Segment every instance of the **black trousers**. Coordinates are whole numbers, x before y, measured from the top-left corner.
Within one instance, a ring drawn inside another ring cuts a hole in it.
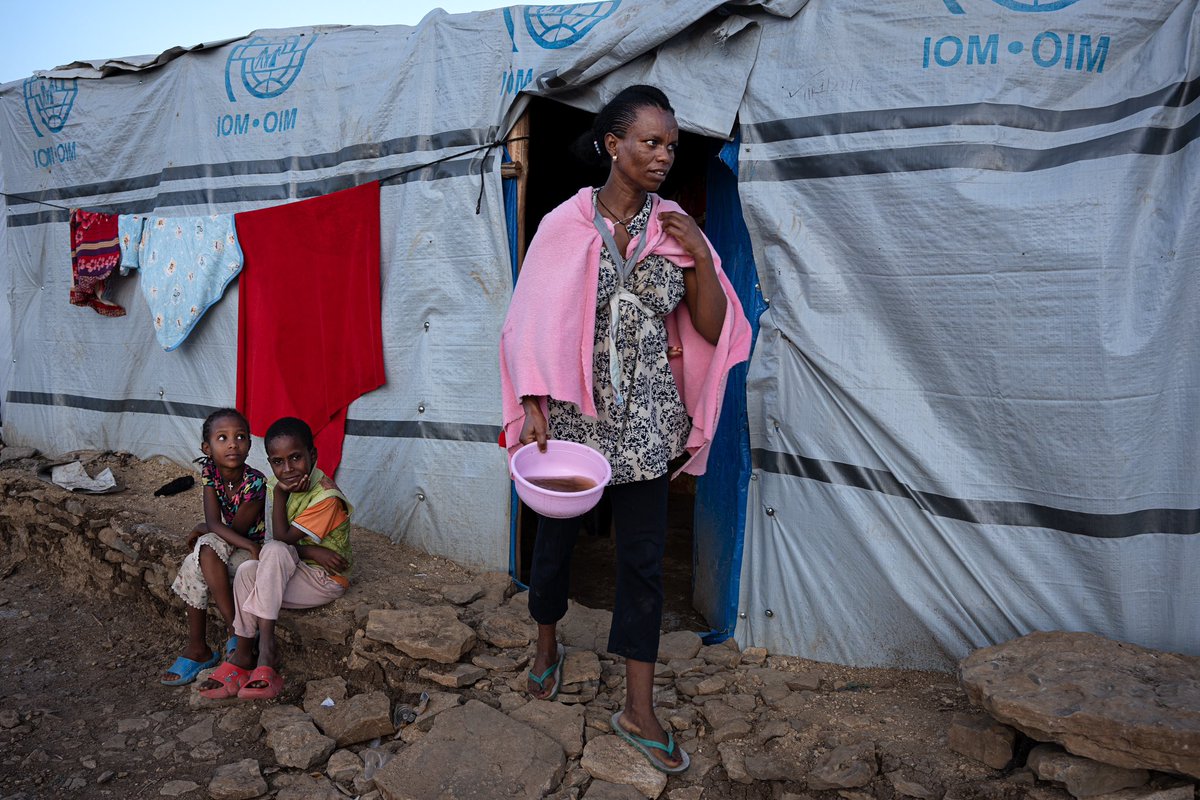
[[[609,652],[637,661],[654,662],[657,656],[663,604],[662,567],[667,527],[668,474],[652,480],[613,485],[607,489],[612,504],[617,556],[615,605],[608,643]],[[572,551],[582,523],[582,516],[570,519],[540,518],[532,560],[528,604],[531,615],[538,624],[554,624],[566,614]]]

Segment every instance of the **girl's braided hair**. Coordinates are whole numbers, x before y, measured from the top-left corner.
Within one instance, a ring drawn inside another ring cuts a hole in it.
[[[248,421],[242,413],[234,408],[227,407],[217,409],[208,415],[204,421],[202,427],[202,442],[208,442],[214,423],[218,420],[228,417],[234,418],[241,422],[249,432],[250,425]]]

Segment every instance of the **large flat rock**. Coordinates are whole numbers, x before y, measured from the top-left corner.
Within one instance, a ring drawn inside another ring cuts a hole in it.
[[[493,798],[541,798],[555,788],[562,779],[566,760],[562,747],[546,735],[476,700],[470,700],[465,705],[442,712],[436,719],[430,732],[390,760],[375,776],[375,784],[385,800],[459,800]]]
[[[1200,658],[1157,651],[1087,633],[1039,632],[972,653],[959,664],[959,678],[970,700],[997,720],[1017,728],[1038,741],[1058,743],[1073,754],[1129,769],[1151,769],[1200,777]]]
[[[566,755],[573,758],[581,755],[584,744],[584,735],[585,713],[582,705],[568,705],[534,699],[509,713],[512,718],[538,730],[558,743],[563,749]]]
[[[640,752],[616,735],[601,735],[590,740],[584,748],[581,765],[594,779],[611,783],[632,786],[648,799],[653,800],[663,792],[667,784],[667,775],[653,767]]]
[[[388,609],[376,609],[369,612],[365,634],[368,639],[389,644],[411,658],[430,660],[445,664],[455,663],[474,646],[476,639],[475,632],[460,621],[453,610],[446,606],[426,607],[394,610]]]

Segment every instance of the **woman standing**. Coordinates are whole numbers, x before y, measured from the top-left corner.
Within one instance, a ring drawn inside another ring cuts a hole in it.
[[[688,768],[688,758],[654,715],[652,696],[663,600],[661,572],[667,526],[668,463],[678,455],[692,455],[682,470],[703,474],[729,367],[748,358],[750,328],[717,258],[696,223],[677,205],[654,195],[672,169],[679,129],[667,97],[654,86],[632,86],[619,93],[599,112],[593,128],[593,148],[611,167],[603,187],[583,189],[544,218],[528,250],[501,336],[501,366],[506,437],[514,446],[556,438],[587,444],[605,455],[613,468],[610,486],[617,550],[616,601],[607,649],[626,659],[626,704],[612,719],[612,727],[662,771],[674,773]],[[582,520],[541,518],[535,540],[528,607],[538,626],[537,654],[529,673],[529,694],[540,699],[554,699],[560,688],[563,651],[556,638],[556,624],[566,612],[571,552]]]

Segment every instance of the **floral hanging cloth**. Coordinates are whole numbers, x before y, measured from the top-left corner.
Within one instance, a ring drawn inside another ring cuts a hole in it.
[[[167,351],[172,351],[184,342],[210,307],[220,300],[227,286],[241,272],[243,260],[232,213],[202,216],[172,217],[121,215],[122,273],[135,269],[141,270],[140,287],[149,307],[158,343]]]
[[[70,215],[70,234],[72,277],[70,300],[71,305],[91,307],[105,317],[120,317],[126,315],[126,309],[104,298],[106,282],[120,262],[120,251],[117,215],[92,212],[74,208]]]

